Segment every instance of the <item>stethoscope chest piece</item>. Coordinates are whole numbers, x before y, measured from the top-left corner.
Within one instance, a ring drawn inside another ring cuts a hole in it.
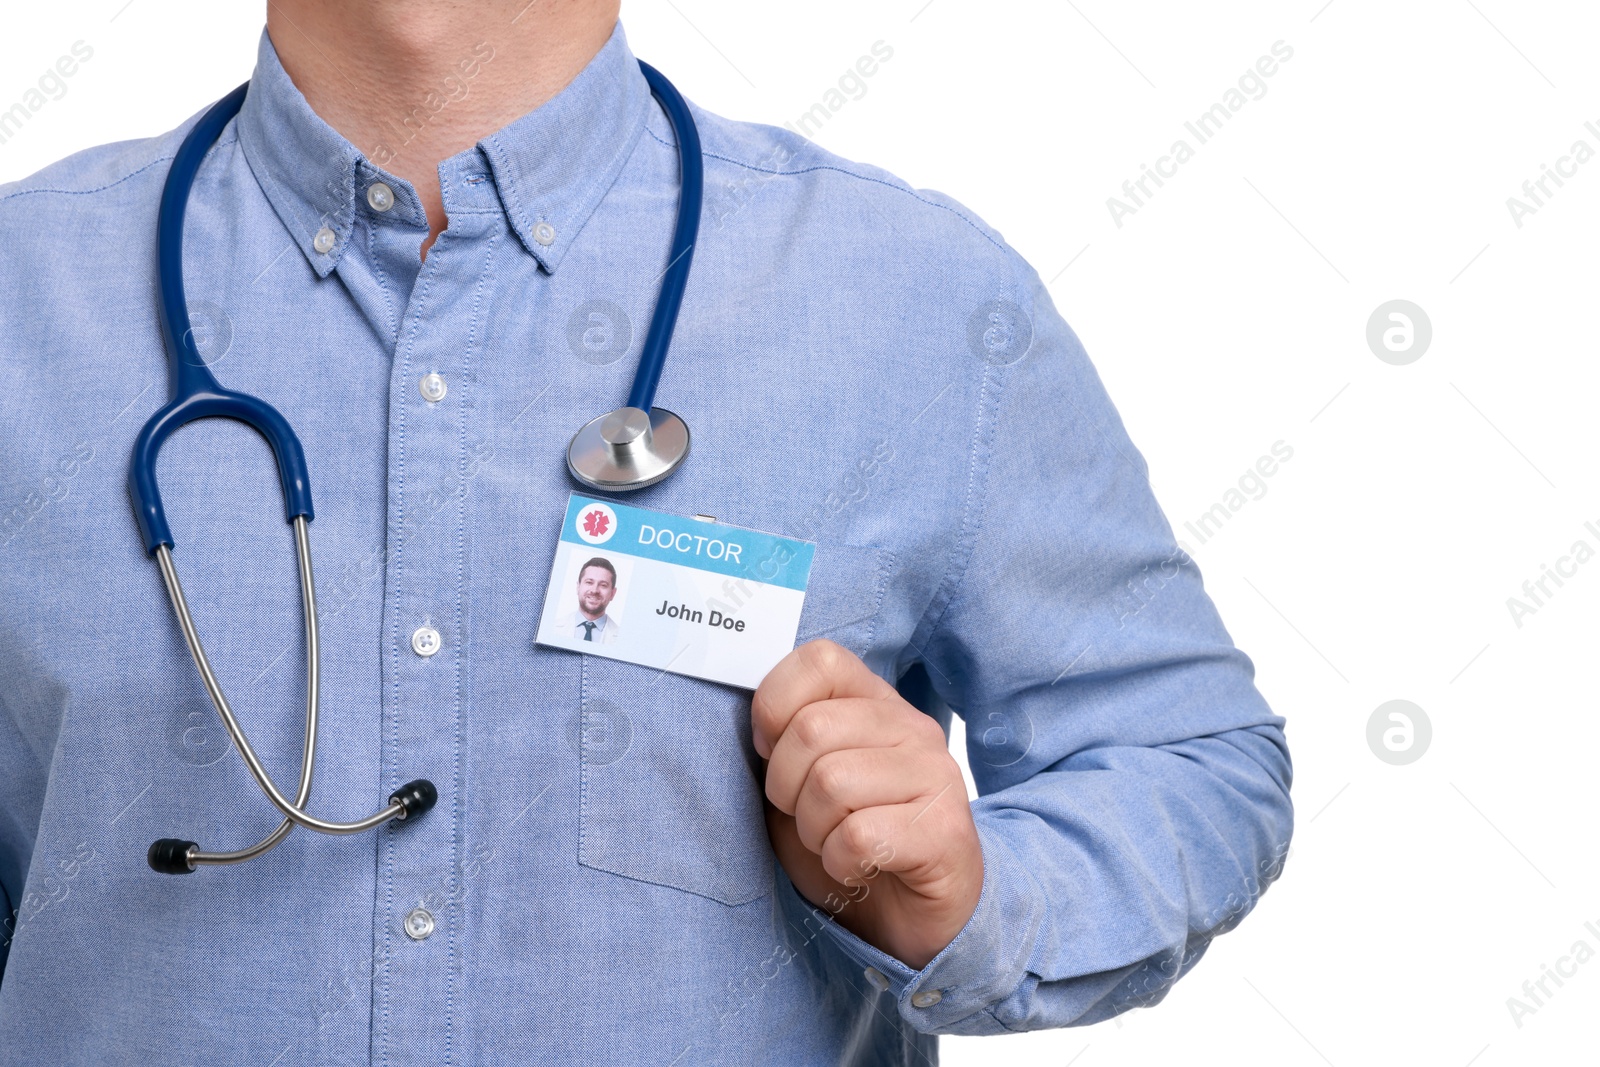
[[[679,416],[662,408],[652,407],[648,413],[637,407],[622,407],[589,421],[572,437],[567,454],[569,471],[578,481],[594,489],[614,491],[641,488],[661,481],[681,465],[689,453],[690,437],[687,425]]]

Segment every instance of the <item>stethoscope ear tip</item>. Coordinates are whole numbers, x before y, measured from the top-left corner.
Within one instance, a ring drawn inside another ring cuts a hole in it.
[[[166,874],[183,874],[192,873],[195,869],[190,860],[191,853],[199,848],[196,842],[173,839],[159,839],[150,845],[147,855],[148,864],[154,872]]]
[[[389,803],[401,805],[402,813],[394,817],[399,820],[407,820],[420,815],[431,809],[437,801],[438,796],[436,788],[430,780],[418,779],[407,783],[390,795]]]

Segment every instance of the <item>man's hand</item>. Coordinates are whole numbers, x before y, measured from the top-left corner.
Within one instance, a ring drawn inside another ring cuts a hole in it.
[[[774,851],[796,888],[855,934],[914,969],[921,969],[960,932],[976,908],[983,882],[983,858],[960,770],[936,721],[912,707],[847,649],[820,639],[795,649],[768,673],[752,699],[753,742],[758,753],[769,761],[765,781],[767,827]]]

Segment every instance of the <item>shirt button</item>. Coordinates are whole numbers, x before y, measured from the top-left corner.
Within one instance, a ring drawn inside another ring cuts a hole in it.
[[[421,907],[411,910],[405,917],[403,925],[406,935],[414,940],[419,941],[426,939],[434,932],[435,922],[431,913]]]
[[[440,650],[442,643],[441,637],[437,630],[428,625],[423,625],[415,630],[411,636],[411,646],[416,654],[423,657],[430,657]]]
[[[319,254],[328,254],[336,244],[337,235],[331,228],[323,227],[314,235],[313,246]]]
[[[553,226],[547,222],[540,222],[534,227],[533,234],[535,239],[541,246],[548,246],[553,243],[556,238],[556,232]]]
[[[914,1007],[921,1009],[931,1008],[939,1003],[942,999],[942,994],[936,989],[916,992],[911,998],[911,1002]]]
[[[420,379],[419,388],[422,396],[430,403],[436,403],[444,398],[447,392],[447,386],[444,379],[438,373],[428,373]]]
[[[386,212],[394,206],[395,200],[392,189],[383,182],[375,182],[368,188],[366,196],[369,206],[376,212]]]
[[[875,987],[881,992],[889,989],[889,982],[886,976],[876,967],[868,966],[864,971],[865,978]]]

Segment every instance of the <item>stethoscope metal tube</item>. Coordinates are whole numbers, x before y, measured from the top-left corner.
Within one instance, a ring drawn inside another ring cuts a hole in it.
[[[300,531],[304,523],[296,519],[297,549],[305,554],[306,562],[300,567],[303,610],[306,618],[306,638],[308,647],[307,694],[307,723],[302,765],[295,806],[302,809],[309,798],[313,773],[319,688],[319,662],[314,594],[308,547],[302,549]],[[294,821],[286,818],[272,833],[251,847],[227,852],[202,852],[197,843],[175,839],[161,839],[151,845],[149,853],[151,866],[164,872],[181,873],[194,870],[198,865],[218,865],[243,862],[263,854],[282,840],[294,826]],[[186,640],[193,656],[198,664],[206,661],[197,630],[189,613],[168,547],[162,544],[157,551],[158,564]],[[203,679],[215,680],[207,664],[201,671]]]
[[[423,779],[407,784],[390,796],[388,806],[366,818],[345,824],[312,817],[302,809],[310,793],[315,757],[320,666],[313,573],[308,536],[308,519],[298,515],[294,523],[307,644],[308,687],[306,737],[300,782],[294,803],[284,798],[259,760],[234,715],[208,661],[182,591],[169,546],[157,546],[156,559],[187,644],[210,697],[253,777],[275,806],[287,816],[283,824],[255,846],[232,852],[203,852],[195,842],[161,838],[149,848],[150,866],[164,873],[186,873],[198,866],[244,862],[264,853],[284,838],[294,824],[329,834],[355,834],[429,808],[437,798],[433,785]]]

